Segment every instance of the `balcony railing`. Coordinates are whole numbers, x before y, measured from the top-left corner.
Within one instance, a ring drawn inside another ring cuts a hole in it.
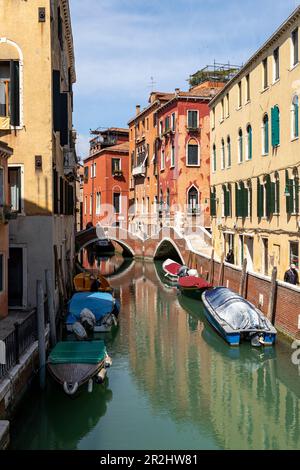
[[[132,175],[134,176],[145,175],[146,173],[146,168],[145,164],[140,164],[142,165],[135,166],[132,170]]]

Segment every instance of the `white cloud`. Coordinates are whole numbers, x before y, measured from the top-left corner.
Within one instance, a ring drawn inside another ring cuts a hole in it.
[[[85,159],[89,154],[89,142],[91,138],[91,136],[82,134],[78,133],[80,134],[77,134],[76,148],[76,151],[78,158],[83,159]]]

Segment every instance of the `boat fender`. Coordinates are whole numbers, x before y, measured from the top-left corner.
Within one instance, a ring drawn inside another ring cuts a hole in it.
[[[88,393],[92,393],[93,389],[93,381],[91,378],[88,382]]]
[[[65,382],[64,381],[63,388],[65,393],[70,396],[75,394],[78,389],[78,382],[73,383]]]
[[[117,326],[118,324],[118,322],[116,317],[113,313],[112,316],[112,317],[114,325]]]
[[[101,384],[104,382],[106,375],[106,369],[104,368],[102,368],[98,374],[96,376],[96,383]]]
[[[112,363],[112,360],[110,356],[108,355],[106,355],[105,360],[105,368],[107,368],[111,367]]]
[[[74,334],[78,340],[85,340],[87,337],[87,333],[82,324],[78,322],[75,322],[72,327],[73,332]]]
[[[191,269],[189,270],[188,271],[188,276],[191,276],[198,277],[198,271],[195,269]]]

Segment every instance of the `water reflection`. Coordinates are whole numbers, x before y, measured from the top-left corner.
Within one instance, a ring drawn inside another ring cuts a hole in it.
[[[80,403],[63,397],[60,390],[37,400],[28,420],[21,427],[14,444],[15,448],[20,447],[42,448],[45,439],[37,435],[31,442],[26,434],[27,429],[50,429],[52,448],[77,448],[94,449],[194,449],[209,448],[242,449],[296,449],[300,447],[299,427],[300,423],[300,390],[297,369],[291,362],[291,348],[279,340],[275,347],[256,349],[245,343],[238,348],[231,348],[218,336],[205,319],[202,304],[198,301],[178,295],[176,288],[167,285],[160,266],[144,262],[134,261],[124,269],[116,272],[110,279],[121,301],[120,326],[115,337],[106,345],[114,361],[109,373],[110,387],[113,393],[111,405],[106,409],[109,396],[95,392]],[[107,269],[112,270],[110,258]],[[80,417],[70,416],[79,412]]]

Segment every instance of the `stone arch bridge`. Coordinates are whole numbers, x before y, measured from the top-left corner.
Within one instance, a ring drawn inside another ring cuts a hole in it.
[[[122,248],[126,256],[138,258],[159,259],[170,257],[177,257],[184,264],[188,264],[190,259],[191,253],[195,253],[199,250],[195,250],[189,236],[184,236],[178,232],[174,227],[164,227],[155,235],[146,239],[125,229],[118,227],[107,227],[103,232],[106,238],[119,244]],[[76,234],[76,251],[79,252],[79,250],[100,239],[99,238],[96,227],[92,227]],[[209,236],[204,232],[199,232],[198,239],[198,246],[203,246],[201,252],[210,251],[209,242],[210,244]],[[204,240],[205,236],[208,240]]]

